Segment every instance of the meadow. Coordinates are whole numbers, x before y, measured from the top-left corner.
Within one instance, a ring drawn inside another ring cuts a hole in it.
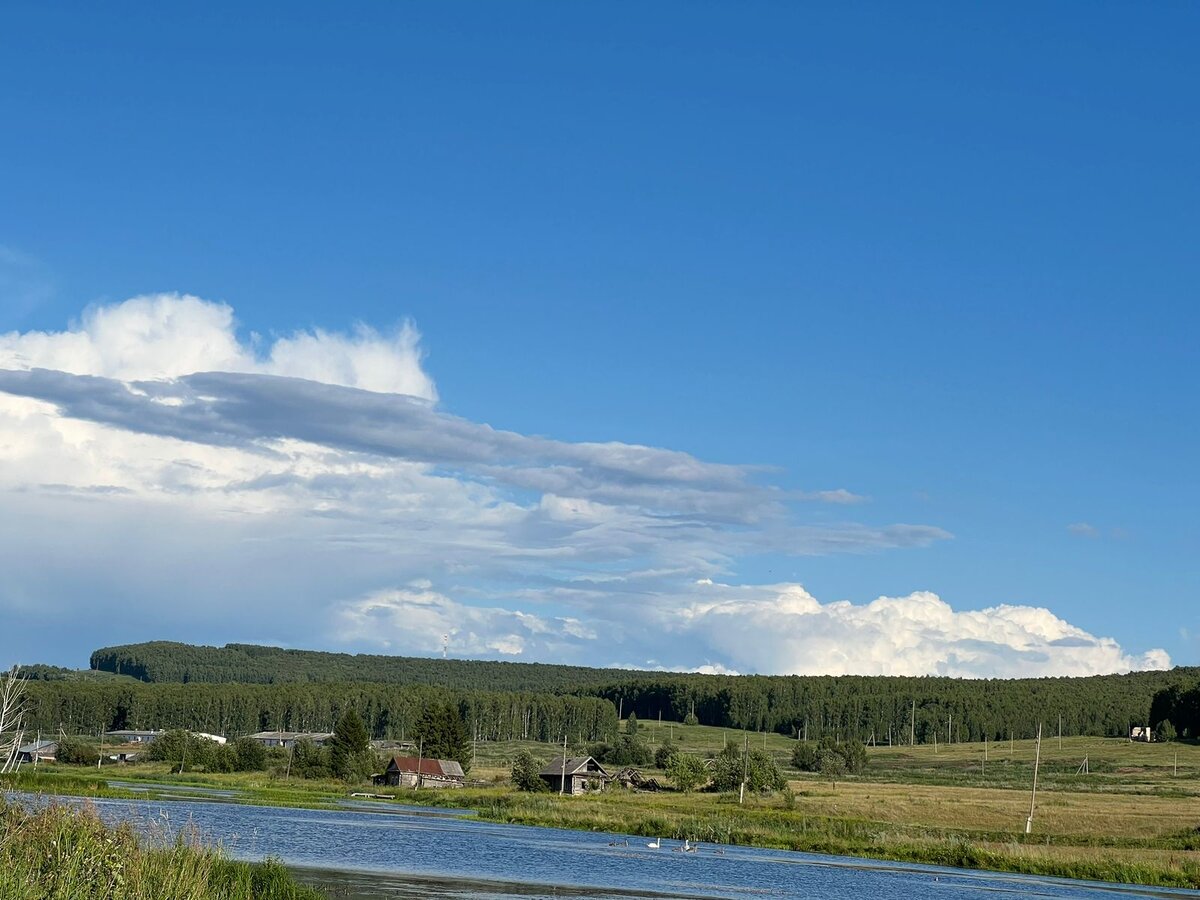
[[[668,735],[682,751],[712,756],[728,743],[767,750],[786,770],[788,789],[738,802],[735,794],[666,792],[644,793],[613,789],[599,795],[572,797],[515,791],[507,781],[512,758],[523,748],[546,760],[557,751],[552,745],[528,741],[477,744],[470,786],[462,790],[404,791],[282,777],[266,773],[171,775],[164,764],[83,770],[61,765],[24,771],[11,782],[14,788],[52,793],[133,796],[186,792],[188,786],[237,790],[236,801],[285,806],[332,806],[353,790],[383,794],[411,803],[468,808],[493,821],[838,854],[1140,884],[1200,888],[1200,746],[1191,743],[1143,744],[1117,738],[1043,738],[1033,830],[1026,835],[1036,742],[1031,740],[987,744],[977,743],[870,747],[866,773],[833,781],[788,767],[795,740],[783,736],[673,723],[642,722],[642,734],[652,746]],[[666,782],[664,774],[648,768],[644,772]]]

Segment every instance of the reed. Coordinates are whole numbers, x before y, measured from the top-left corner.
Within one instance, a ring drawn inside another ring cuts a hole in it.
[[[90,808],[52,804],[32,811],[0,800],[0,897],[4,900],[322,900],[322,893],[297,884],[278,861],[252,864],[227,860],[219,851],[204,845],[197,834],[187,831],[139,836],[129,825],[109,826]]]

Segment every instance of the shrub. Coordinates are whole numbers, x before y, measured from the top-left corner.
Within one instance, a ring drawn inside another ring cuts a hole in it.
[[[512,767],[512,782],[518,790],[529,792],[540,792],[547,791],[549,787],[539,774],[543,764],[536,759],[528,750],[522,750],[515,756]]]

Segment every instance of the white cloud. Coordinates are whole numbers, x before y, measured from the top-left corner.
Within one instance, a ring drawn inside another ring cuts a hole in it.
[[[1100,531],[1094,526],[1086,522],[1076,522],[1067,526],[1067,530],[1070,534],[1091,539],[1095,539],[1100,537]]]
[[[199,372],[263,373],[295,377],[375,391],[410,395],[432,401],[438,398],[433,381],[422,369],[418,333],[407,323],[391,334],[382,334],[361,324],[349,335],[316,330],[278,338],[261,354],[253,342],[242,342],[237,335],[233,308],[187,295],[159,294],[134,298],[118,304],[89,308],[76,326],[65,331],[0,334],[0,369],[44,368],[79,375],[101,376],[123,381],[172,378]]]
[[[1139,658],[1041,611],[1012,606],[958,614],[931,594],[855,605],[821,604],[796,585],[740,587],[722,584],[741,557],[758,553],[805,555],[876,552],[926,546],[951,536],[926,523],[801,522],[798,499],[847,504],[863,499],[845,489],[797,494],[778,489],[755,467],[709,463],[677,450],[616,443],[571,443],[499,430],[442,412],[413,327],[383,335],[361,326],[350,333],[302,332],[269,343],[238,338],[232,309],[187,296],[159,295],[91,309],[68,331],[0,334],[0,615],[22,624],[0,632],[0,657],[29,645],[22,632],[55,636],[40,658],[58,661],[68,640],[80,656],[96,644],[161,637],[225,642],[268,632],[294,644],[436,654],[446,633],[456,655],[725,671],[888,671],[987,674],[1114,671],[1166,661],[1160,650]]]

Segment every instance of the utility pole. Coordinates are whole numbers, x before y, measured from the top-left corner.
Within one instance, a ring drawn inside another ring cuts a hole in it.
[[[915,698],[912,702],[912,716],[910,726],[910,746],[915,746]]]
[[[981,768],[981,774],[986,775],[986,764],[988,757],[988,739],[985,733],[984,740],[984,751],[983,764]]]
[[[739,791],[739,805],[743,804],[744,800],[744,795],[746,784],[748,777],[748,733],[745,734],[744,757],[744,768],[743,777]]]
[[[422,782],[421,773],[423,758],[423,735],[419,741],[419,748],[418,767],[414,784],[414,789],[419,790]]]
[[[560,787],[560,796],[564,795],[565,791],[565,782],[567,754],[567,739],[564,733],[562,765]]]
[[[1058,717],[1058,748],[1061,752],[1062,746],[1062,717],[1061,712]]]
[[[1040,747],[1042,732],[1042,725],[1039,723],[1036,746],[1035,757],[1035,764],[1032,789],[1031,794],[1031,802],[1030,813],[1026,823],[1025,834],[1031,833],[1036,801],[1036,795],[1037,779],[1040,760]]]

